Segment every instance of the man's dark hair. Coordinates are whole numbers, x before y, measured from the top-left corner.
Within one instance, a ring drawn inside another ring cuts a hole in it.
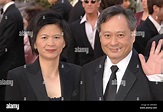
[[[131,31],[134,31],[136,28],[136,19],[134,13],[129,9],[125,9],[123,8],[119,5],[116,5],[109,7],[103,10],[100,15],[97,23],[97,29],[100,33],[101,29],[101,24],[106,22],[106,21],[114,16],[119,15],[124,15],[126,17],[128,24],[129,27]]]
[[[163,5],[163,0],[147,0],[147,2],[148,10],[149,14],[153,14],[154,10],[153,9],[154,4],[155,5],[159,7],[162,7]]]

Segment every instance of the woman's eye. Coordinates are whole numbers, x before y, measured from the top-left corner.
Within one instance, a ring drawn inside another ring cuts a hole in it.
[[[47,39],[47,37],[43,36],[45,37],[41,37],[41,39]]]

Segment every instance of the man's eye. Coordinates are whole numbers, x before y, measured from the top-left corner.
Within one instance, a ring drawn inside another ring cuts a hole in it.
[[[54,36],[54,39],[60,39],[60,36]]]
[[[106,38],[109,38],[110,36],[110,34],[104,34],[105,39]]]
[[[122,38],[123,37],[126,35],[122,34],[118,34],[118,37]]]

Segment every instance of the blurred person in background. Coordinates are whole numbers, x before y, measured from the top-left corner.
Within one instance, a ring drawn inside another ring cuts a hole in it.
[[[73,7],[71,10],[69,17],[69,21],[67,22],[72,23],[80,19],[84,16],[85,12],[83,7],[82,4],[82,0],[78,0],[78,1]]]
[[[32,63],[36,60],[37,56],[38,55],[33,54],[32,51],[30,43],[30,40],[33,35],[33,33],[32,29],[28,31],[27,28],[29,23],[33,20],[36,15],[42,11],[43,11],[43,8],[39,6],[30,6],[24,9],[24,17],[23,15],[24,23],[24,31],[25,29],[24,35],[25,33],[24,38],[24,44],[25,58],[26,64],[28,64]]]
[[[146,20],[149,15],[148,11],[147,0],[141,0],[141,3],[143,11],[137,12],[135,15],[135,16],[137,20],[137,27],[143,22]]]
[[[25,64],[24,49],[24,39],[22,34],[21,36],[21,31],[25,31],[23,29],[23,19],[19,10],[15,5],[15,0],[0,0],[0,5],[4,6],[3,7],[2,18],[0,24],[0,80],[6,81],[8,71],[14,68]],[[7,83],[3,83],[5,84],[3,85],[0,85],[0,100],[4,100],[5,96],[5,87],[11,85],[5,85]]]
[[[147,0],[147,3],[149,15],[145,21],[136,28],[136,36],[134,44],[134,48],[136,49],[138,53],[140,53],[144,55],[145,51],[145,48],[148,41],[153,37],[159,34],[163,33],[163,0]]]
[[[68,0],[48,0],[49,4],[51,5],[50,9],[54,11],[59,13],[62,17],[64,19],[67,21],[69,20],[70,10],[71,12],[72,6]]]
[[[99,10],[100,4],[100,0],[82,0],[82,5],[85,11],[85,12],[84,16],[80,19],[70,24],[70,25],[72,32],[72,40],[71,38],[70,44],[68,48],[67,62],[73,63],[78,65],[82,66],[87,63],[103,55],[103,53],[100,44],[99,34],[97,30],[97,24],[98,16],[100,15]]]
[[[100,9],[102,10],[108,7],[115,5],[119,5],[123,3],[123,0],[101,0]]]
[[[121,5],[124,9],[128,9],[130,7],[131,1],[129,0],[123,0],[123,3]]]

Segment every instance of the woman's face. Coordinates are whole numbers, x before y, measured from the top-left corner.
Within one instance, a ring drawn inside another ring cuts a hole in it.
[[[143,9],[147,9],[147,0],[141,0],[142,6]]]
[[[121,4],[124,9],[130,8],[129,7],[131,3],[130,2],[130,0],[123,0],[123,3]]]
[[[50,25],[46,25],[41,28],[37,35],[35,44],[34,45],[35,49],[37,49],[39,54],[39,58],[43,58],[49,60],[53,60],[57,58],[59,58],[63,48],[65,47],[65,43],[64,39],[63,35],[64,36],[62,31],[58,25],[52,24],[48,24]]]

